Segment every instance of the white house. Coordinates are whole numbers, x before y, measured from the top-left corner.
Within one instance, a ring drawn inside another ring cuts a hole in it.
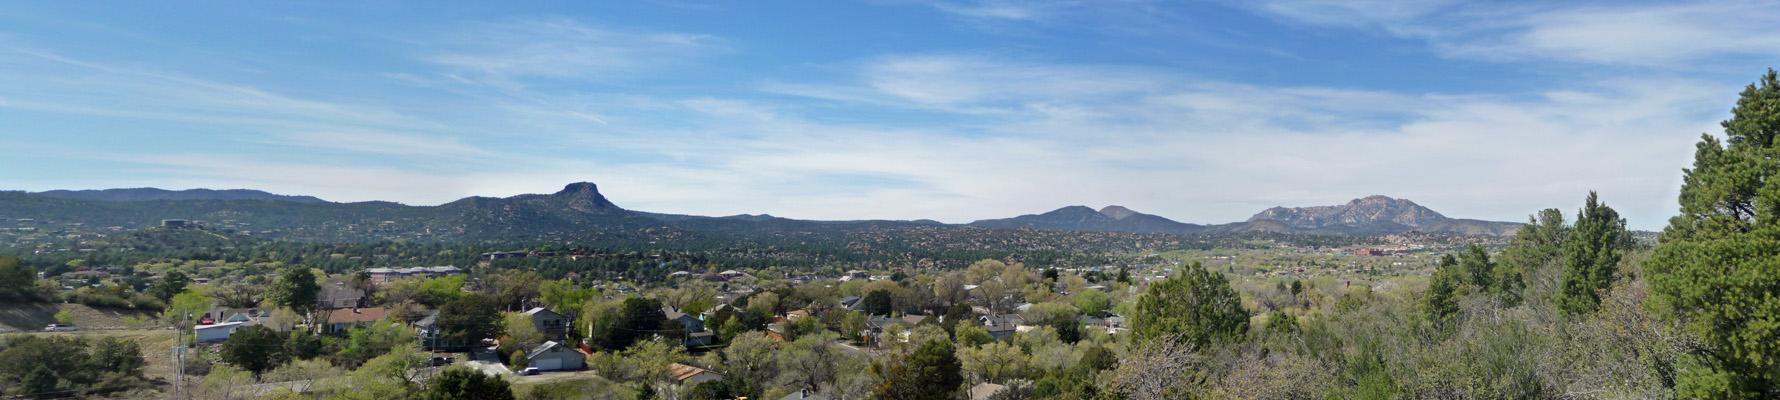
[[[581,369],[584,365],[586,355],[553,341],[548,341],[526,354],[529,366],[545,371],[554,370]]]
[[[194,332],[197,342],[203,342],[221,341],[228,339],[235,330],[242,328],[247,325],[243,322],[225,322],[217,324],[201,325],[194,327]]]

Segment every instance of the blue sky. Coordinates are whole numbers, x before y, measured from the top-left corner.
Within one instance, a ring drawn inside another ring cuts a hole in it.
[[[1517,221],[1543,207],[1574,212],[1588,190],[1597,190],[1638,229],[1659,229],[1674,212],[1677,187],[1700,133],[1716,133],[1741,88],[1780,62],[1780,6],[1743,2],[1506,3],[1313,0],[1171,2],[1115,1],[524,2],[495,5],[468,2],[128,3],[11,2],[0,8],[0,149],[0,189],[33,190],[128,187],[249,188],[342,201],[387,200],[430,206],[463,197],[555,192],[568,182],[591,181],[620,206],[647,211],[715,215],[762,213],[811,219],[926,218],[957,222],[1041,212],[1067,205],[1121,205],[1187,222],[1236,222],[1266,207],[1336,204],[1371,194],[1408,198],[1454,217]]]

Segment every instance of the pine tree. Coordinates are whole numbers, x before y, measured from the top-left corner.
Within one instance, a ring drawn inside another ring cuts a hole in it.
[[[1599,203],[1596,192],[1591,191],[1571,233],[1562,246],[1566,266],[1556,301],[1560,308],[1571,315],[1591,312],[1599,308],[1601,291],[1611,288],[1616,266],[1620,259],[1625,236],[1625,223],[1613,209]]]
[[[317,304],[317,298],[320,288],[316,281],[316,276],[310,268],[303,266],[294,266],[284,270],[270,286],[266,292],[265,296],[268,301],[278,306],[292,309],[300,312],[313,309]]]
[[[1692,168],[1686,169],[1680,197],[1681,215],[1672,218],[1651,258],[1643,263],[1653,299],[1668,316],[1684,322],[1687,330],[1704,342],[1680,367],[1675,380],[1678,398],[1780,398],[1780,339],[1780,276],[1780,210],[1780,152],[1775,141],[1780,135],[1780,79],[1771,68],[1758,82],[1747,87],[1732,110],[1732,118],[1722,123],[1726,139],[1721,141],[1709,135],[1702,135]]]
[[[1424,298],[1423,309],[1428,319],[1438,324],[1442,324],[1459,311],[1457,300],[1457,294],[1459,287],[1463,284],[1464,276],[1459,267],[1459,261],[1450,254],[1446,254],[1441,259],[1434,274],[1430,277],[1428,289]]]
[[[1479,245],[1472,243],[1459,255],[1459,265],[1464,273],[1465,284],[1472,286],[1473,292],[1478,293],[1492,292],[1496,290],[1496,283],[1493,277],[1495,266],[1485,250]]]

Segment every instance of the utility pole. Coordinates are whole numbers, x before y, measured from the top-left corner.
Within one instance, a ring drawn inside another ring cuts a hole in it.
[[[183,394],[184,384],[184,356],[187,351],[186,343],[183,338],[183,328],[176,323],[176,341],[172,349],[176,364],[175,366],[176,378],[174,381],[174,392],[177,398],[186,398]],[[188,312],[185,319],[189,320],[191,316]]]

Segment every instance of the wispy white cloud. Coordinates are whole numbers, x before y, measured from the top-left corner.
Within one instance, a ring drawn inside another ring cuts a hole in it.
[[[1554,60],[1594,64],[1676,67],[1689,62],[1727,56],[1765,56],[1780,51],[1780,4],[1718,0],[1603,5],[1598,3],[1474,3],[1450,1],[1405,2],[1372,0],[1270,0],[1230,4],[1291,22],[1316,26],[1374,29],[1397,36],[1428,41],[1438,52],[1453,57],[1506,61],[1531,61]]]
[[[1536,209],[1571,206],[1587,190],[1600,190],[1641,227],[1654,227],[1672,213],[1671,198],[1698,132],[1708,132],[1735,89],[1705,81],[1628,77],[1600,79],[1529,95],[1407,93],[1316,87],[1269,87],[1199,80],[1172,72],[1115,67],[1008,62],[973,56],[885,58],[879,65],[861,67],[855,86],[836,90],[869,99],[871,108],[889,105],[974,115],[970,110],[991,106],[1008,111],[974,123],[989,135],[965,134],[955,127],[901,132],[893,142],[876,135],[843,139],[860,150],[814,146],[762,165],[764,170],[785,170],[789,163],[850,164],[852,173],[891,176],[930,188],[928,202],[951,203],[958,210],[998,209],[1039,211],[1065,204],[1122,204],[1191,222],[1226,222],[1268,206],[1327,204],[1376,193],[1420,200],[1455,216],[1516,220]],[[970,216],[942,213],[933,217],[962,221]],[[822,207],[811,205],[792,208],[812,215]],[[758,131],[775,131],[783,127],[761,126]],[[887,70],[900,80],[882,80]]]
[[[636,33],[597,29],[569,19],[526,19],[494,23],[478,24],[443,41],[445,48],[424,59],[446,68],[448,76],[480,83],[523,86],[526,79],[616,80],[653,72],[662,66],[717,52],[725,51],[716,38],[706,35],[675,33]]]

